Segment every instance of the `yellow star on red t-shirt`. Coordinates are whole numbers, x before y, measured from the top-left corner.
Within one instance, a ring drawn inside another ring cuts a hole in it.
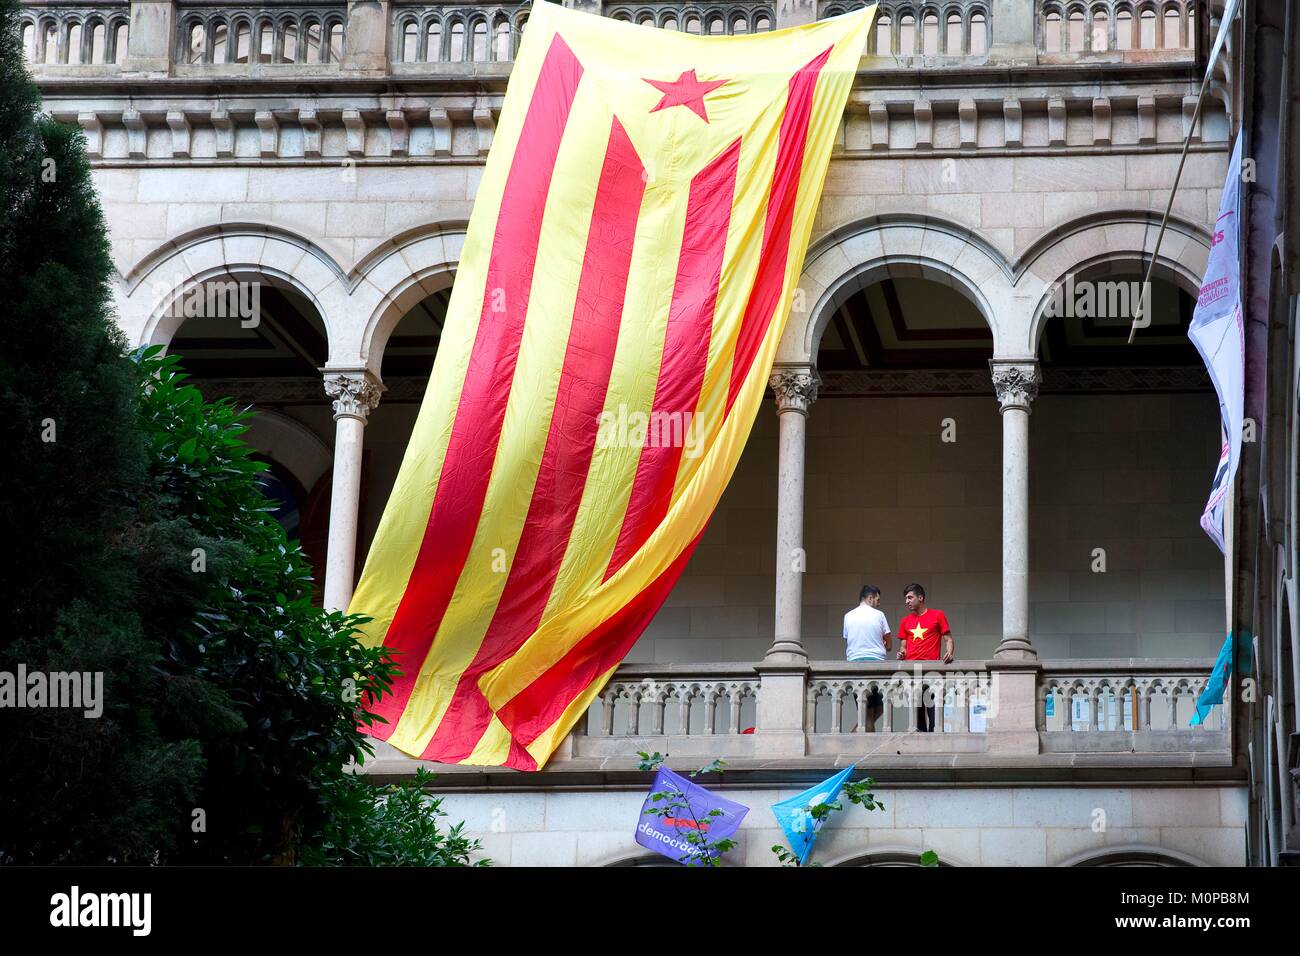
[[[923,628],[919,623],[911,631],[913,641],[918,641],[923,640],[927,629]]]

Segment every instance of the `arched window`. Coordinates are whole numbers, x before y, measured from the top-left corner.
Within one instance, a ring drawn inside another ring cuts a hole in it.
[[[944,52],[950,55],[957,55],[962,53],[962,26],[960,14],[953,12],[948,15],[946,24]]]
[[[42,59],[45,64],[57,64],[58,49],[56,25],[52,23],[47,23],[42,26]]]
[[[511,46],[510,27],[507,21],[499,21],[496,25],[494,42],[493,59],[500,62],[511,60]]]
[[[201,23],[192,23],[188,31],[188,40],[185,63],[196,64],[203,62],[203,52],[205,37],[205,26]]]
[[[1071,52],[1078,52],[1085,49],[1085,21],[1082,11],[1074,10],[1069,13],[1068,22],[1068,42],[1067,49]]]
[[[892,19],[888,16],[882,16],[878,18],[875,30],[875,54],[881,56],[888,56],[892,54],[891,36],[892,30]]]
[[[1104,53],[1108,48],[1108,18],[1106,12],[1102,9],[1098,9],[1093,12],[1091,34],[1090,38],[1091,50]]]
[[[83,62],[82,57],[82,40],[83,30],[81,24],[75,22],[69,29],[67,47],[67,62],[71,64],[79,64]]]
[[[465,28],[463,23],[457,22],[452,25],[450,36],[450,41],[448,53],[448,59],[452,62],[461,62],[465,56]]]
[[[922,21],[922,52],[926,55],[937,55],[939,51],[940,40],[939,23],[937,15],[933,13],[926,13]]]
[[[1188,6],[1186,14],[1187,18],[1187,38],[1186,47],[1191,48],[1196,47],[1196,8],[1194,4]]]
[[[1120,50],[1129,50],[1133,48],[1134,30],[1134,24],[1132,11],[1128,9],[1120,9],[1116,15],[1116,47]]]
[[[1179,36],[1180,26],[1180,15],[1178,9],[1172,5],[1164,10],[1163,21],[1164,27],[1162,47],[1167,48],[1177,48],[1183,45]]]
[[[721,35],[725,34],[725,22],[721,16],[715,16],[710,18],[708,26],[709,28],[709,35]]]
[[[233,25],[234,39],[231,51],[231,57],[228,62],[244,64],[255,58],[252,54],[252,33],[250,23],[245,20],[240,20]]]
[[[480,19],[473,24],[473,38],[472,59],[476,62],[484,62],[488,60],[488,28],[485,20]]]
[[[117,25],[114,31],[113,50],[114,62],[118,64],[124,63],[128,52],[128,24],[124,21]]]
[[[732,23],[731,35],[744,35],[748,33],[748,26],[746,18],[742,15],[734,19]]]
[[[668,16],[663,23],[663,29],[676,32],[678,29],[678,24],[676,16]]]
[[[324,51],[326,59],[330,62],[336,62],[341,59],[344,27],[341,21],[334,21],[327,26],[327,40]]]
[[[899,33],[898,50],[898,55],[910,55],[915,53],[917,38],[916,22],[914,16],[908,14],[901,17]]]
[[[292,63],[299,61],[299,44],[298,25],[294,23],[285,24],[282,42],[282,58],[281,62]]]
[[[274,48],[274,32],[270,23],[262,23],[258,31],[258,37],[256,61],[265,63],[272,61]]]
[[[211,25],[211,35],[210,44],[212,52],[210,63],[224,63],[228,62],[229,51],[228,46],[228,28],[226,22],[217,22]]]
[[[758,33],[765,32],[769,32],[771,29],[771,22],[767,15],[759,15],[755,21],[755,28],[754,32]]]
[[[424,56],[425,62],[436,62],[442,59],[442,32],[440,20],[434,19],[427,24],[425,35],[425,52]]]
[[[1045,52],[1052,53],[1059,53],[1062,49],[1062,19],[1059,12],[1053,11],[1046,14],[1044,19],[1043,38]]]
[[[685,22],[687,33],[697,35],[701,33],[701,20],[696,16],[688,16]]]
[[[313,62],[318,63],[325,62],[322,44],[322,27],[320,23],[310,22],[303,29],[302,43],[304,44],[302,62]]]
[[[90,53],[89,62],[100,64],[107,63],[107,30],[102,21],[95,21],[90,28]]]
[[[969,52],[974,55],[982,55],[987,53],[988,45],[988,29],[985,14],[977,10],[970,18],[970,31]]]
[[[407,63],[416,62],[418,58],[418,43],[419,39],[417,25],[414,20],[408,20],[401,26],[401,38],[399,48],[399,61]]]
[[[1157,25],[1157,18],[1154,10],[1149,8],[1141,11],[1139,22],[1139,28],[1138,47],[1142,49],[1154,49],[1157,45],[1156,29]]]

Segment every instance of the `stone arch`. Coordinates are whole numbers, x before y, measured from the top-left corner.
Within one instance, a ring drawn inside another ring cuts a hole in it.
[[[190,232],[160,246],[146,256],[121,279],[117,304],[119,322],[130,339],[137,344],[167,344],[185,319],[168,313],[167,305],[193,283],[224,275],[256,277],[289,287],[305,296],[314,305],[325,327],[332,360],[340,334],[340,323],[348,313],[349,287],[344,273],[332,257],[317,245],[285,229],[261,223],[226,223]]]
[[[882,865],[921,866],[919,859],[923,851],[915,847],[897,845],[873,848],[865,852],[859,850],[851,852],[826,863],[827,867],[848,867]],[[938,865],[942,867],[965,866],[969,864],[955,860],[950,854],[945,853],[940,856]]]
[[[1058,865],[1064,867],[1090,867],[1136,865],[1174,867],[1203,867],[1211,865],[1187,854],[1167,848],[1142,844],[1125,844],[1092,849],[1064,860]]]
[[[1011,267],[993,245],[966,227],[933,217],[899,215],[872,217],[841,226],[815,241],[807,254],[791,315],[777,353],[777,362],[794,364],[814,362],[821,337],[834,309],[846,294],[881,278],[905,276],[927,278],[949,286],[971,301],[993,332],[995,356],[1003,353],[1000,317],[1009,305],[1013,285]]]
[[[257,415],[248,422],[249,428],[244,439],[262,454],[280,465],[290,472],[303,488],[309,491],[333,465],[333,454],[330,448],[316,433],[300,422],[275,410],[259,408]]]
[[[680,865],[662,855],[639,847],[635,850],[625,850],[592,865],[599,867],[612,867],[617,868],[640,867],[675,867]]]
[[[423,227],[397,236],[378,247],[361,260],[353,271],[355,284],[353,310],[368,317],[365,326],[349,333],[357,338],[340,343],[340,353],[352,356],[351,364],[369,369],[377,377],[380,373],[384,349],[393,330],[409,310],[429,295],[447,288],[452,284],[465,239],[465,223],[453,222]],[[330,361],[334,363],[333,347]]]
[[[1045,309],[1054,288],[1069,273],[1102,273],[1146,269],[1160,224],[1159,214],[1148,211],[1137,210],[1094,214],[1067,222],[1047,232],[1018,259],[1014,266],[1017,297],[1032,304],[1032,308],[1021,315],[1028,323],[1016,332],[1023,355],[1036,355],[1045,322]],[[1171,215],[1152,276],[1168,281],[1196,296],[1210,248],[1208,232],[1189,220]]]

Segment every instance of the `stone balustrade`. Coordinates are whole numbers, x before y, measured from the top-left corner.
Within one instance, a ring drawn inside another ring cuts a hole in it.
[[[684,669],[625,665],[604,688],[585,725],[578,730],[592,736],[615,737],[699,735],[737,735],[753,731],[760,679],[751,667],[723,664],[697,666]]]
[[[991,677],[981,662],[971,665],[964,663],[942,664],[931,662],[910,667],[905,663],[889,661],[879,663],[818,665],[807,687],[805,726],[810,734],[848,734],[914,732],[918,726],[918,705],[936,707],[936,733],[983,733],[990,701]],[[874,719],[871,713],[873,702],[882,711]]]
[[[257,5],[187,0],[86,0],[73,4],[39,0],[24,0],[23,37],[27,58],[38,77],[129,73],[180,77],[316,73],[329,74],[350,68],[367,74],[458,73],[462,64],[510,63],[513,59],[529,14],[527,3],[431,3],[388,0],[375,4],[273,0]],[[952,0],[940,6],[915,0],[881,0],[878,19],[862,63],[867,70],[909,70],[965,63],[1063,63],[1190,60],[1197,45],[1199,0],[1114,0],[1086,5],[1075,0]],[[764,0],[731,0],[719,3],[667,2],[596,2],[580,6],[616,19],[703,35],[742,35],[841,14],[866,5],[862,0],[801,0],[780,5]]]
[[[342,57],[347,17],[347,4],[339,2],[282,7],[272,6],[177,4],[177,25],[173,61],[181,75],[194,73],[186,67],[217,67],[222,72],[244,72],[251,66],[306,66],[336,69]]]
[[[1085,3],[1078,0],[1037,0],[1037,45],[1045,54],[1069,54],[1138,51],[1149,53],[1160,51],[1175,55],[1185,54],[1196,46],[1198,4],[1193,0],[1116,0]]]
[[[1150,752],[1209,749],[1226,745],[1230,708],[1225,706],[1213,708],[1201,726],[1189,727],[1196,701],[1205,688],[1210,674],[1200,661],[1099,660],[1070,662],[1045,662],[1039,684],[1037,718],[1044,749],[1052,751],[1140,750]]]
[[[576,759],[626,762],[639,750],[658,750],[684,757],[741,759],[799,759],[810,756],[840,759],[952,759],[997,760],[1008,740],[1023,757],[1036,754],[1049,761],[1063,754],[1129,755],[1180,754],[1194,763],[1206,754],[1227,759],[1229,738],[1226,707],[1215,708],[1202,726],[1188,726],[1195,702],[1210,676],[1211,660],[1136,660],[1049,661],[1033,667],[1034,682],[1011,681],[993,662],[813,662],[792,687],[802,689],[802,732],[770,734],[763,710],[785,707],[779,696],[790,692],[788,668],[772,675],[762,664],[627,664],[619,669],[556,757],[559,766]],[[1029,744],[999,721],[999,708],[1012,715],[1022,708],[1036,714],[1037,732]],[[934,733],[917,733],[918,705],[931,701],[937,710]],[[1013,699],[1027,687],[1025,702]]]
[[[80,68],[77,72],[115,72],[124,61],[127,53],[130,12],[129,4],[124,2],[61,4],[27,3],[20,30],[27,63],[40,72],[67,67]]]

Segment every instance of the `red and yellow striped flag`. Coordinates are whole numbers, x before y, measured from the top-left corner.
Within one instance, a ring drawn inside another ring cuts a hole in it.
[[[374,617],[365,639],[392,649],[403,674],[372,709],[388,721],[367,731],[409,754],[442,762],[538,769],[585,711],[674,587],[737,463],[759,406],[799,276],[834,139],[876,8],[796,28],[748,36],[703,37],[637,26],[535,2],[474,207],[429,388],[350,609]]]

